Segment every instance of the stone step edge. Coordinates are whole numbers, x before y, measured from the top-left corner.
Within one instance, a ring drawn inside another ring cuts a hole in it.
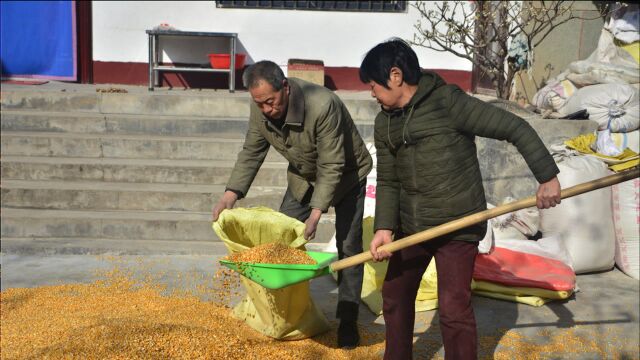
[[[93,181],[58,181],[28,180],[11,180],[3,179],[0,184],[0,188],[5,189],[51,190],[103,191],[140,192],[156,192],[179,193],[205,193],[222,194],[225,189],[225,185],[177,184],[156,183],[105,182]],[[249,192],[249,197],[253,194],[262,194],[274,192],[285,194],[286,186],[252,186]]]
[[[161,255],[169,254],[176,255],[227,255],[228,251],[223,242],[216,240],[207,241],[179,240],[112,239],[106,238],[91,238],[81,237],[75,238],[67,237],[63,238],[49,237],[44,238],[36,237],[3,237],[0,253],[4,255],[11,254],[20,254],[57,255],[61,254],[76,255]],[[336,252],[327,250],[333,245],[327,242],[317,242],[313,240],[306,244],[307,251],[319,251]],[[211,236],[217,236],[214,232]]]
[[[0,189],[8,192],[15,191],[54,191],[70,193],[92,192],[101,193],[118,193],[122,196],[128,196],[127,193],[144,193],[151,197],[161,194],[159,196],[184,196],[188,194],[207,197],[210,201],[211,209],[226,190],[226,185],[173,184],[159,183],[137,183],[115,182],[85,181],[7,180],[3,179],[0,184]],[[264,200],[267,196],[275,199],[279,204],[286,191],[286,186],[263,186],[257,185],[251,187],[246,197],[238,201],[237,207],[245,207],[246,202],[256,202],[258,198],[263,199],[262,203],[255,203],[251,206],[267,206],[268,201]],[[17,209],[58,210],[71,210],[80,208],[74,206],[66,207],[47,206],[41,204],[35,205],[17,202],[12,205],[4,204],[6,208]],[[89,206],[81,209],[93,209],[93,211],[113,211],[113,208],[95,207]],[[332,206],[324,216],[335,216],[335,210]],[[129,209],[121,211],[137,211]]]
[[[104,139],[113,140],[138,141],[167,142],[211,143],[210,144],[220,143],[233,144],[244,144],[245,138],[240,136],[236,137],[216,137],[173,135],[168,134],[166,135],[129,134],[107,133],[89,133],[67,132],[29,131],[20,130],[20,131],[5,130],[0,132],[0,136],[4,138],[26,138],[49,139],[84,140],[100,140]],[[278,153],[272,146],[269,152]],[[365,139],[365,143],[370,142]]]
[[[244,137],[216,137],[173,135],[159,135],[155,134],[151,135],[139,134],[96,133],[60,132],[32,131],[27,131],[21,130],[19,131],[5,130],[0,132],[0,136],[10,138],[15,137],[44,138],[92,140],[108,139],[121,140],[146,141],[158,141],[175,142],[179,141],[190,142],[215,143],[234,143],[232,144],[244,143]]]
[[[250,96],[236,97],[188,96],[138,93],[129,95],[125,94],[101,94],[97,96],[89,94],[65,94],[58,92],[31,92],[23,91],[19,92],[6,90],[2,92],[2,99],[0,106],[1,111],[24,109],[32,110],[39,109],[57,111],[63,111],[104,114],[120,114],[145,115],[170,113],[178,116],[182,115],[207,117],[210,113],[224,111],[230,117],[249,117]],[[362,118],[369,119],[375,117],[379,110],[373,99],[352,99],[341,97],[354,119]],[[157,104],[161,104],[168,99],[169,106],[159,109]],[[190,106],[196,109],[184,110]],[[179,100],[172,102],[173,98]]]
[[[213,168],[217,167],[222,168],[226,167],[231,168],[235,165],[235,160],[213,160],[153,159],[119,158],[100,158],[78,157],[30,156],[18,156],[9,155],[1,157],[1,162],[6,163],[35,163],[55,165],[106,165],[135,166],[156,166],[160,167],[164,166],[181,167],[200,167]],[[287,167],[289,163],[285,162],[266,161],[262,164],[262,168],[278,169]]]
[[[219,120],[244,122],[248,121],[248,117],[240,116],[225,116],[221,117],[215,116],[183,115],[166,115],[119,113],[101,113],[93,112],[71,111],[66,112],[62,111],[23,109],[2,109],[3,115],[33,116],[37,117],[74,118],[91,118],[107,120],[114,119],[127,119],[159,121],[170,120],[186,120],[215,121]]]
[[[107,210],[103,211],[87,210],[64,210],[12,208],[3,207],[0,210],[3,219],[20,218],[34,218],[41,219],[45,218],[56,219],[123,220],[158,221],[183,221],[206,222],[212,222],[211,213],[207,212],[167,211],[142,211],[120,210]],[[335,223],[335,214],[324,214],[320,220],[320,224],[331,224]]]
[[[227,121],[248,122],[248,116],[221,116],[223,117],[213,116],[183,115],[164,115],[142,114],[120,113],[103,113],[75,111],[66,112],[45,110],[38,110],[28,109],[24,110],[12,109],[2,109],[2,115],[21,115],[43,117],[68,118],[72,117],[77,118],[93,118],[106,120],[118,120],[122,119],[135,120],[164,121],[168,120],[185,121]],[[374,124],[374,118],[357,118],[353,119],[356,124]]]

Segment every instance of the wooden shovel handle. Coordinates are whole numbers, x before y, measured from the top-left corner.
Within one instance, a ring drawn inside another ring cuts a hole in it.
[[[531,207],[536,205],[536,196],[530,196],[530,197],[482,211],[435,227],[392,242],[378,248],[392,253],[396,251],[419,243],[427,241],[483,221],[511,212],[526,208]],[[640,169],[636,168],[573,186],[561,191],[561,198],[563,199],[571,197],[602,188],[610,186],[639,177],[640,173]],[[363,263],[372,259],[371,253],[367,250],[359,254],[331,263],[329,268],[332,272]]]

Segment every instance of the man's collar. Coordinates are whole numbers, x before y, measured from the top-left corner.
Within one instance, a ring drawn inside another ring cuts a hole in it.
[[[304,95],[300,86],[289,78],[288,82],[290,90],[288,102],[287,115],[286,113],[285,124],[290,125],[301,126],[304,121],[305,103],[304,99]]]

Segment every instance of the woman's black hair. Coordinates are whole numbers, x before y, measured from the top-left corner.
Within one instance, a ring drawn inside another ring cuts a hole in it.
[[[363,60],[359,70],[359,75],[360,79],[364,84],[373,81],[387,88],[391,68],[396,67],[403,71],[403,81],[411,85],[416,85],[420,79],[421,71],[417,56],[410,46],[404,40],[397,38],[393,38],[377,45],[368,52]]]

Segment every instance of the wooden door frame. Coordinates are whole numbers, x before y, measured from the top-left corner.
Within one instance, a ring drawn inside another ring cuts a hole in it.
[[[76,12],[76,27],[77,55],[78,75],[77,82],[82,83],[93,83],[93,69],[92,46],[92,2],[87,0],[75,0]]]
[[[478,68],[475,64],[472,65],[471,84],[471,93],[477,93],[491,95],[496,95],[496,86],[483,74],[482,70]],[[476,11],[483,11],[485,6],[491,6],[491,1],[476,1],[475,3],[478,8]],[[478,38],[488,35],[486,34],[481,34],[478,26],[476,24],[475,33],[475,37]]]

